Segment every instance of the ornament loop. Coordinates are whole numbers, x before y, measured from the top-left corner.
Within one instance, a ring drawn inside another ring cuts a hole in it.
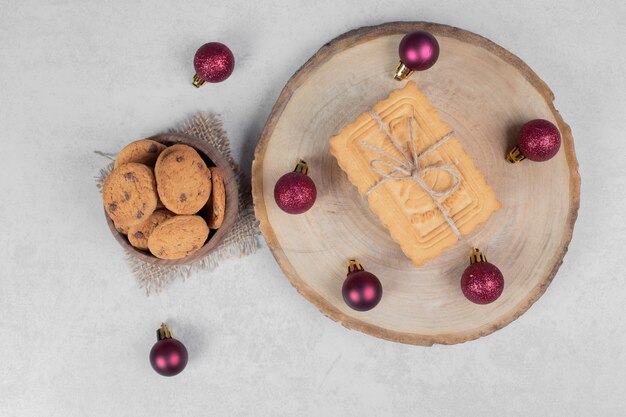
[[[294,172],[298,172],[303,174],[306,175],[308,174],[308,166],[307,162],[301,159],[300,159],[296,165]]]
[[[205,81],[200,78],[196,73],[193,78],[193,82],[192,83],[194,87],[198,88],[205,84]]]
[[[400,61],[398,65],[396,66],[394,74],[394,79],[398,81],[401,81],[409,77],[413,74],[414,71],[407,67],[404,63]]]
[[[518,146],[514,146],[508,154],[507,153],[506,160],[512,163],[517,163],[527,158],[521,153],[521,151]]]
[[[172,338],[172,333],[170,328],[164,323],[162,323],[160,328],[157,331],[157,340],[170,339]]]
[[[364,270],[364,269],[360,263],[355,259],[350,259],[348,262],[348,274],[355,272]]]
[[[477,248],[473,248],[472,253],[470,256],[470,264],[472,264],[482,262],[487,262],[487,259],[485,255]]]

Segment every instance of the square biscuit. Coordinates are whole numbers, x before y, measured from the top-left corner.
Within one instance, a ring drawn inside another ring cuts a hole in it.
[[[350,181],[366,199],[371,209],[378,217],[405,254],[419,267],[429,260],[440,256],[444,250],[453,246],[459,239],[449,223],[450,219],[462,237],[468,235],[500,208],[494,192],[464,150],[459,140],[414,82],[409,82],[404,88],[393,91],[387,98],[375,104],[371,112],[363,113],[353,122],[343,127],[338,134],[330,138],[330,151]],[[405,170],[400,172],[396,169],[404,160],[414,165],[411,146],[411,129],[419,162],[416,170],[429,169],[418,174],[431,191],[427,190]],[[436,144],[436,146],[421,157],[420,153]],[[393,137],[401,150],[395,147],[389,135]],[[382,174],[391,175],[398,178],[388,178]],[[446,213],[449,220],[443,215],[442,208]],[[449,171],[455,172],[457,180]]]

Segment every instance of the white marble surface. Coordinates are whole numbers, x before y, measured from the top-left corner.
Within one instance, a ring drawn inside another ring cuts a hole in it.
[[[0,196],[0,416],[254,416],[415,415],[452,416],[612,416],[625,415],[626,399],[624,247],[626,166],[624,134],[626,9],[623,2],[553,1],[468,2],[292,1],[277,2],[223,1],[20,1],[0,0]],[[264,244],[257,254],[243,260],[226,262],[215,272],[173,284],[164,294],[148,298],[139,290],[105,224],[93,177],[105,162],[92,150],[115,151],[130,140],[153,134],[200,110],[222,112],[237,158],[247,172],[263,123],[287,78],[325,42],[350,29],[395,20],[428,20],[461,27],[488,37],[524,59],[554,90],[557,107],[573,130],[582,178],[582,201],[574,238],[561,270],[544,296],[521,318],[491,336],[462,345],[425,348],[390,343],[350,331],[324,317],[288,284]],[[229,81],[197,90],[190,86],[193,53],[198,46],[211,39],[226,42],[237,56],[237,69]],[[178,378],[162,378],[151,370],[147,358],[159,321],[166,320],[189,348],[190,365]]]

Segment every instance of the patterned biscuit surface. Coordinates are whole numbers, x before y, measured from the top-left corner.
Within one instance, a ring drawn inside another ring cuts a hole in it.
[[[120,151],[115,160],[114,167],[116,168],[128,163],[140,163],[149,166],[154,166],[155,163],[159,155],[166,147],[165,145],[149,139],[143,139],[131,143],[126,146]]]
[[[211,195],[207,204],[206,208],[207,222],[210,229],[218,229],[222,224],[224,219],[225,211],[226,198],[224,181],[218,168],[212,167],[210,169],[211,173],[212,187]]]
[[[155,167],[155,175],[158,186],[158,194],[161,201],[167,209],[177,214],[195,214],[207,203],[211,193],[211,172],[196,150],[186,145],[178,144],[165,149],[158,158]]]
[[[178,259],[183,258],[195,252],[203,246],[209,235],[209,229],[205,221],[200,216],[194,215],[178,215],[165,220],[158,225],[152,232],[148,240],[148,247],[151,253],[155,256],[162,259]]]
[[[500,207],[493,190],[486,182],[482,174],[475,166],[450,128],[441,119],[437,111],[412,81],[403,88],[392,92],[389,97],[375,104],[371,112],[364,113],[330,139],[330,151],[361,195],[365,196],[370,207],[389,231],[391,236],[416,266],[421,266],[428,260],[436,258],[446,249],[454,245],[459,239],[451,227],[451,221],[461,236],[466,236]],[[430,147],[434,147],[422,156],[420,154]],[[418,159],[415,165],[413,148]],[[415,179],[418,174],[422,182]]]
[[[129,227],[127,233],[129,241],[133,247],[144,250],[148,249],[148,240],[152,232],[160,223],[169,218],[174,216],[174,214],[167,210],[157,210],[149,216],[148,219],[141,224]]]
[[[151,169],[144,165],[136,163],[129,163],[114,169],[106,179],[103,185],[102,193],[105,210],[120,230],[141,223],[154,212],[157,202],[157,196],[155,179]]]

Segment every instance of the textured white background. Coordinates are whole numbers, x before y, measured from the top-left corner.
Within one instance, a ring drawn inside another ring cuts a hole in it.
[[[0,416],[284,416],[432,415],[437,416],[623,416],[626,411],[626,386],[624,253],[626,165],[624,136],[626,8],[620,0],[592,6],[590,1],[322,1],[255,2],[242,0],[210,1],[2,1],[0,10]],[[274,101],[290,75],[324,43],[347,30],[394,20],[428,20],[461,27],[487,37],[523,58],[554,91],[557,107],[573,130],[583,183],[580,213],[572,244],[558,275],[543,297],[521,319],[485,338],[458,346],[413,347],[383,341],[346,329],[323,316],[291,288],[265,246],[253,257],[226,262],[215,272],[173,284],[164,294],[148,298],[140,291],[106,225],[93,178],[106,162],[92,150],[115,151],[131,140],[157,133],[199,110],[222,112],[237,159],[249,173],[254,147]],[[190,85],[193,53],[200,44],[217,39],[232,47],[237,59],[236,73],[226,82],[197,90]],[[147,359],[157,325],[165,319],[189,348],[190,364],[180,376],[166,379],[153,372]]]

